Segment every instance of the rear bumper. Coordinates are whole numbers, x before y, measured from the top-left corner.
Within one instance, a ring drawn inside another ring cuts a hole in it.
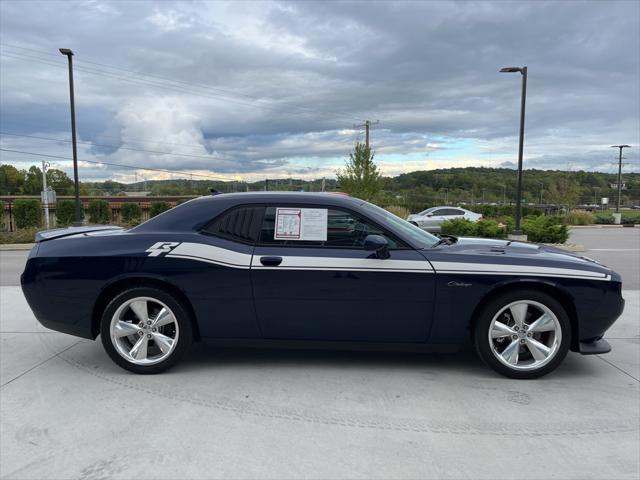
[[[601,339],[595,339],[591,341],[585,342],[580,342],[578,352],[583,355],[603,354],[611,352],[611,347],[609,343],[604,339],[600,338]]]

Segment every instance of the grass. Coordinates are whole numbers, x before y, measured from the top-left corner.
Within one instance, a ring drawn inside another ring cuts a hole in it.
[[[34,243],[35,239],[35,235],[37,231],[41,230],[41,228],[24,228],[12,232],[0,231],[0,244]]]

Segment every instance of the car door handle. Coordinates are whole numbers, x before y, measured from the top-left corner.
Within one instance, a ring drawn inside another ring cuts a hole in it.
[[[282,261],[282,257],[274,256],[263,256],[260,258],[260,262],[265,266],[276,266],[280,265]]]

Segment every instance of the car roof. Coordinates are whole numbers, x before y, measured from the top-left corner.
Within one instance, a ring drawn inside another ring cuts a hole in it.
[[[348,206],[363,204],[363,200],[355,198],[340,192],[302,192],[280,191],[256,191],[252,192],[219,193],[214,195],[199,197],[194,200],[199,201],[217,202],[220,201],[232,201],[237,204],[250,203],[276,202],[280,201],[308,203],[319,203],[332,205],[341,204]]]
[[[222,212],[239,205],[272,203],[291,204],[308,204],[352,208],[362,205],[364,201],[344,194],[323,192],[245,192],[216,194],[196,198],[188,201],[155,217],[132,229],[131,232],[140,233],[158,231],[186,231],[200,228],[204,224]]]

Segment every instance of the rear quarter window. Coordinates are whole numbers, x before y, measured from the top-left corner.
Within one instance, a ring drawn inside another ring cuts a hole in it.
[[[264,207],[260,206],[245,206],[234,208],[224,212],[207,224],[200,232],[244,243],[255,243],[262,222]]]

